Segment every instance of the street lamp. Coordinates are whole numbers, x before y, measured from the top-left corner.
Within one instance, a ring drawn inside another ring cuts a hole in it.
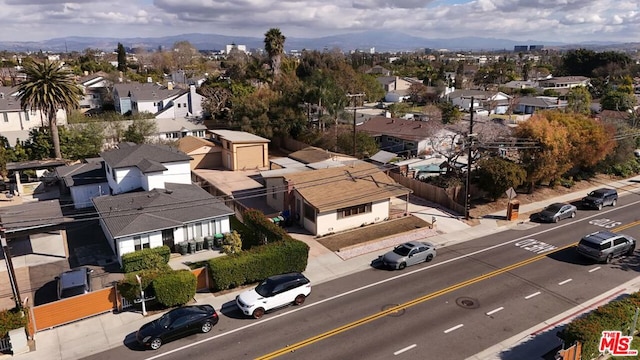
[[[142,285],[141,277],[137,274],[136,275],[136,279],[139,284],[140,288],[140,292],[142,308],[142,315],[145,316],[147,315],[145,303],[145,298],[144,291]]]

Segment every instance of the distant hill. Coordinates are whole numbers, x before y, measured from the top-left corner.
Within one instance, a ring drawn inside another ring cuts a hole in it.
[[[515,45],[541,45],[558,48],[596,47],[601,48],[623,46],[617,43],[577,44],[573,45],[559,42],[521,41],[515,41],[506,39],[475,37],[464,37],[448,39],[431,39],[424,37],[413,36],[399,32],[389,31],[369,31],[316,38],[302,38],[286,37],[285,50],[318,50],[339,48],[344,51],[359,49],[365,52],[374,47],[377,52],[415,51],[419,49],[447,49],[453,51],[478,51],[513,50]],[[20,52],[31,51],[46,51],[59,52],[82,51],[88,48],[112,51],[116,49],[118,41],[128,48],[141,47],[154,50],[160,47],[165,48],[171,48],[177,41],[188,41],[199,50],[219,50],[231,43],[245,45],[250,49],[264,48],[264,38],[220,35],[214,34],[191,33],[173,36],[149,38],[77,37],[78,36],[51,39],[37,42],[0,42],[0,50],[4,50]]]

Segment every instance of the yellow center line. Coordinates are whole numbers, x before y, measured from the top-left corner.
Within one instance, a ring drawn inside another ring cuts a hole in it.
[[[283,348],[255,359],[260,360],[272,359],[294,351],[330,337],[355,328],[394,313],[416,305],[462,288],[507,272],[540,260],[551,254],[564,250],[577,244],[576,242],[562,247],[558,248],[553,251],[527,259],[523,261],[493,271],[462,282],[426,295],[376,313],[342,326]]]
[[[640,220],[639,220],[623,225],[611,230],[611,232],[617,233],[617,232],[631,228],[640,224]]]

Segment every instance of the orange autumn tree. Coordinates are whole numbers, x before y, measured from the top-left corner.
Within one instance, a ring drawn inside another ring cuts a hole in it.
[[[556,111],[546,111],[535,115],[516,129],[516,137],[533,140],[539,145],[534,149],[524,149],[521,153],[521,161],[527,171],[527,179],[532,191],[534,184],[542,182],[553,182],[574,168],[591,168],[613,151],[616,144],[603,125],[585,115]]]

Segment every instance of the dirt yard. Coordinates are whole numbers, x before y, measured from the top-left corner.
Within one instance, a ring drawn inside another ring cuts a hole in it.
[[[369,241],[431,225],[430,224],[414,216],[409,216],[360,228],[337,234],[324,237],[318,240],[324,246],[333,251],[349,246],[355,245]],[[615,179],[607,175],[599,175],[587,181],[576,182],[570,189],[563,186],[558,186],[554,188],[542,187],[537,188],[533,194],[518,194],[517,199],[522,205],[534,202],[543,201],[551,198],[569,193],[578,192],[583,192],[586,196],[586,189],[594,187],[601,186]],[[471,220],[467,221],[470,225],[475,225],[482,216],[504,210],[506,215],[506,211],[508,200],[506,197],[495,202],[487,203],[473,203],[470,213]]]
[[[387,221],[377,224],[370,225],[360,228],[337,234],[324,237],[318,240],[325,247],[333,251],[337,251],[342,248],[362,243],[384,237],[425,227],[430,227],[430,224],[414,216],[408,216],[401,218]]]

